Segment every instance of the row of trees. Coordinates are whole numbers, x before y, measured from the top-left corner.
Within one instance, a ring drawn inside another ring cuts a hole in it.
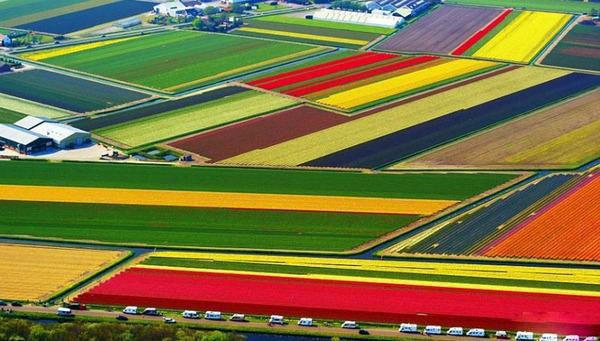
[[[19,318],[0,318],[0,341],[77,341],[81,340],[88,341],[134,341],[141,340],[172,341],[240,341],[246,338],[236,334],[217,331],[206,332],[170,325],[152,323],[148,324],[117,323],[107,322],[96,323],[92,322],[71,322],[42,324]]]

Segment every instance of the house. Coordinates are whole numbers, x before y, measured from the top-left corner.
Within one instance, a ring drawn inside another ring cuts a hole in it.
[[[8,47],[12,45],[12,40],[8,35],[0,34],[0,46],[3,46]]]
[[[91,142],[91,135],[90,133],[74,127],[43,118],[31,116],[27,116],[14,123],[14,126],[24,129],[47,138],[50,138],[55,146],[62,149],[75,148],[87,144]]]
[[[42,151],[52,146],[53,144],[53,140],[40,134],[28,130],[11,124],[0,124],[0,146],[11,149],[23,154],[30,154]]]
[[[187,16],[187,10],[186,12],[187,7],[180,1],[174,1],[162,3],[153,7],[155,13],[163,15],[172,17]]]

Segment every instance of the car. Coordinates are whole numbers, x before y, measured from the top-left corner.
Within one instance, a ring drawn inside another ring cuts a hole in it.
[[[6,306],[9,305],[5,302],[0,300],[0,306]]]
[[[22,303],[21,303],[17,301],[13,301],[15,302],[11,302],[11,306],[16,307],[21,307],[23,306]]]
[[[500,330],[495,332],[495,337],[498,339],[509,339],[508,333],[506,331]]]
[[[369,331],[364,329],[360,329],[359,332],[360,335],[370,335]]]
[[[116,320],[123,321],[128,321],[128,317],[124,315],[118,314],[120,315],[116,316]]]
[[[175,322],[177,321],[173,318],[168,317],[164,317],[164,319],[163,317],[164,323],[171,324],[177,323]]]
[[[143,310],[142,315],[151,316],[160,316],[163,314],[155,308],[147,308]]]

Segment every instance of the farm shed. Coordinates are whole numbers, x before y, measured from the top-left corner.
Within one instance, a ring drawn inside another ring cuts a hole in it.
[[[319,20],[350,23],[357,24],[375,26],[392,28],[396,28],[404,22],[403,18],[396,16],[386,15],[374,13],[350,12],[349,11],[325,9],[322,9],[314,13],[313,18]]]
[[[432,1],[424,0],[376,0],[374,1],[370,1],[366,3],[367,9],[371,11],[376,10],[380,10],[396,14],[406,18],[419,15],[433,5]]]
[[[154,11],[158,14],[166,15],[172,17],[187,16],[186,7],[182,2],[178,1],[173,1],[171,2],[162,3],[158,5],[153,7]]]
[[[38,125],[37,125],[29,131],[51,138],[56,146],[63,149],[68,148],[72,148],[84,145],[91,142],[91,135],[90,133],[68,125],[54,122],[44,122]]]
[[[0,146],[15,150],[23,154],[29,154],[44,150],[52,145],[53,141],[49,138],[42,135],[14,125],[8,124],[0,124]]]
[[[142,24],[141,20],[138,18],[127,18],[129,19],[125,19],[118,21],[117,22],[113,24],[113,26],[125,29],[137,26]]]
[[[30,130],[44,122],[50,122],[50,120],[38,117],[32,116],[26,116],[13,124],[17,126],[24,129]]]

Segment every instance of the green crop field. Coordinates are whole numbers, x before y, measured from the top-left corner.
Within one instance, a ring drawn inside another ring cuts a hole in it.
[[[498,173],[389,173],[368,174],[357,172],[343,172],[269,169],[246,169],[219,167],[174,167],[168,166],[80,163],[66,162],[56,163],[25,161],[13,161],[0,163],[0,184],[40,185],[125,188],[187,190],[251,193],[297,194],[432,199],[462,200],[491,189],[515,178],[516,174]]]
[[[56,238],[72,240],[89,240],[106,243],[167,246],[278,249],[332,251],[341,251],[352,248],[416,220],[418,216],[305,212],[192,208],[178,207],[156,207],[121,205],[109,205],[0,201],[5,213],[0,218],[0,235],[18,235],[42,238]]]
[[[590,1],[586,2],[577,0],[446,0],[446,3],[455,4],[490,6],[501,7],[511,7],[517,9],[548,11],[576,13],[590,13],[593,8],[600,8],[598,4]]]
[[[0,26],[11,27],[49,18],[85,9],[90,8],[117,1],[117,0],[50,0],[5,0],[0,2]]]
[[[93,48],[76,51],[40,60],[46,63],[156,89],[175,92],[221,81],[292,60],[301,57],[325,51],[324,48],[305,45],[246,38],[236,36],[188,31],[175,31],[164,33],[148,35]]]
[[[271,4],[266,2],[263,2],[255,4],[258,8],[256,10],[252,10],[253,12],[262,13],[289,8],[288,6],[283,5],[279,4],[275,5],[271,5]]]
[[[2,108],[0,106],[0,123],[13,123],[27,115],[20,113],[8,109]]]
[[[149,265],[207,269],[216,270],[237,271],[297,275],[328,275],[370,278],[417,281],[431,281],[443,283],[460,283],[474,285],[495,285],[536,288],[595,291],[600,290],[600,286],[586,283],[572,283],[545,281],[492,278],[459,276],[443,274],[435,275],[425,273],[394,271],[385,271],[349,269],[320,266],[297,266],[299,265],[265,263],[209,260],[153,256],[140,263],[144,265]]]
[[[214,101],[184,108],[106,128],[95,131],[97,134],[131,147],[134,147],[165,140],[229,123],[279,109],[288,106],[292,105],[296,102],[288,98],[252,91],[242,93]]]

